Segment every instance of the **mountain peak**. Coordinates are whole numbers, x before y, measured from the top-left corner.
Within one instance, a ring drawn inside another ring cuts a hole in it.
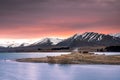
[[[92,40],[97,40],[95,41],[99,40],[98,41],[102,40],[102,34],[100,34],[93,32],[86,32],[82,34],[82,39],[85,40],[91,41]]]
[[[76,34],[71,37],[71,38],[75,39],[81,35],[79,34],[76,33]]]
[[[52,45],[55,45],[63,40],[64,39],[54,38],[45,38],[39,41],[34,43],[33,45],[40,44],[48,43],[52,43]]]

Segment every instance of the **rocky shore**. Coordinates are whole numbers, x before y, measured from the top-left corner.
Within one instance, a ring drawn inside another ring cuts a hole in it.
[[[99,55],[91,53],[72,53],[70,54],[63,55],[59,56],[55,56],[53,57],[49,56],[42,58],[28,58],[18,59],[15,61],[22,62],[28,62],[43,63],[48,63],[55,64],[53,63],[58,64],[115,64],[120,65],[120,55],[106,55],[102,54],[104,55]]]

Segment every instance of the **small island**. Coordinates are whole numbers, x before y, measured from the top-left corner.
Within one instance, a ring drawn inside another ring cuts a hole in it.
[[[18,59],[15,61],[22,62],[31,62],[40,63],[44,63],[59,64],[115,64],[120,65],[120,55],[109,55],[101,54],[103,55],[98,54],[100,55],[96,54],[87,52],[82,53],[76,52],[71,52],[73,53],[59,56],[49,56],[41,58],[28,58]]]

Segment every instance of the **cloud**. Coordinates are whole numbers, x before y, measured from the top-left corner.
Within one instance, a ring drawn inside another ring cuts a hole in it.
[[[9,31],[13,30],[14,33],[14,29],[19,32],[20,31],[16,29],[18,28],[24,31],[24,30],[28,29],[27,31],[32,33],[32,29],[36,28],[35,29],[33,32],[33,34],[38,31],[38,32],[42,30],[48,31],[48,33],[54,30],[56,30],[56,32],[58,32],[63,31],[60,29],[71,30],[71,32],[83,30],[87,30],[90,28],[98,28],[98,30],[100,26],[105,26],[103,27],[110,28],[108,27],[114,28],[112,27],[118,28],[118,26],[120,26],[119,22],[120,20],[120,0],[0,0],[0,31],[5,31],[5,30]],[[48,28],[52,28],[50,30],[46,29]],[[4,32],[3,32],[4,34],[6,33]],[[29,29],[30,27],[30,31]]]

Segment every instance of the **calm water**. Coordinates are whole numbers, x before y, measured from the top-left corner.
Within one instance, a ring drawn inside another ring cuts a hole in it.
[[[95,52],[95,54],[100,54],[111,55],[120,55],[120,52]]]
[[[64,65],[56,64],[38,63],[25,63],[10,61],[5,61],[3,60],[10,59],[24,58],[33,57],[44,57],[48,55],[56,55],[65,54],[63,53],[48,53],[42,54],[36,53],[32,54],[34,53],[4,53],[0,54],[0,80],[120,80],[120,66],[118,65]]]

